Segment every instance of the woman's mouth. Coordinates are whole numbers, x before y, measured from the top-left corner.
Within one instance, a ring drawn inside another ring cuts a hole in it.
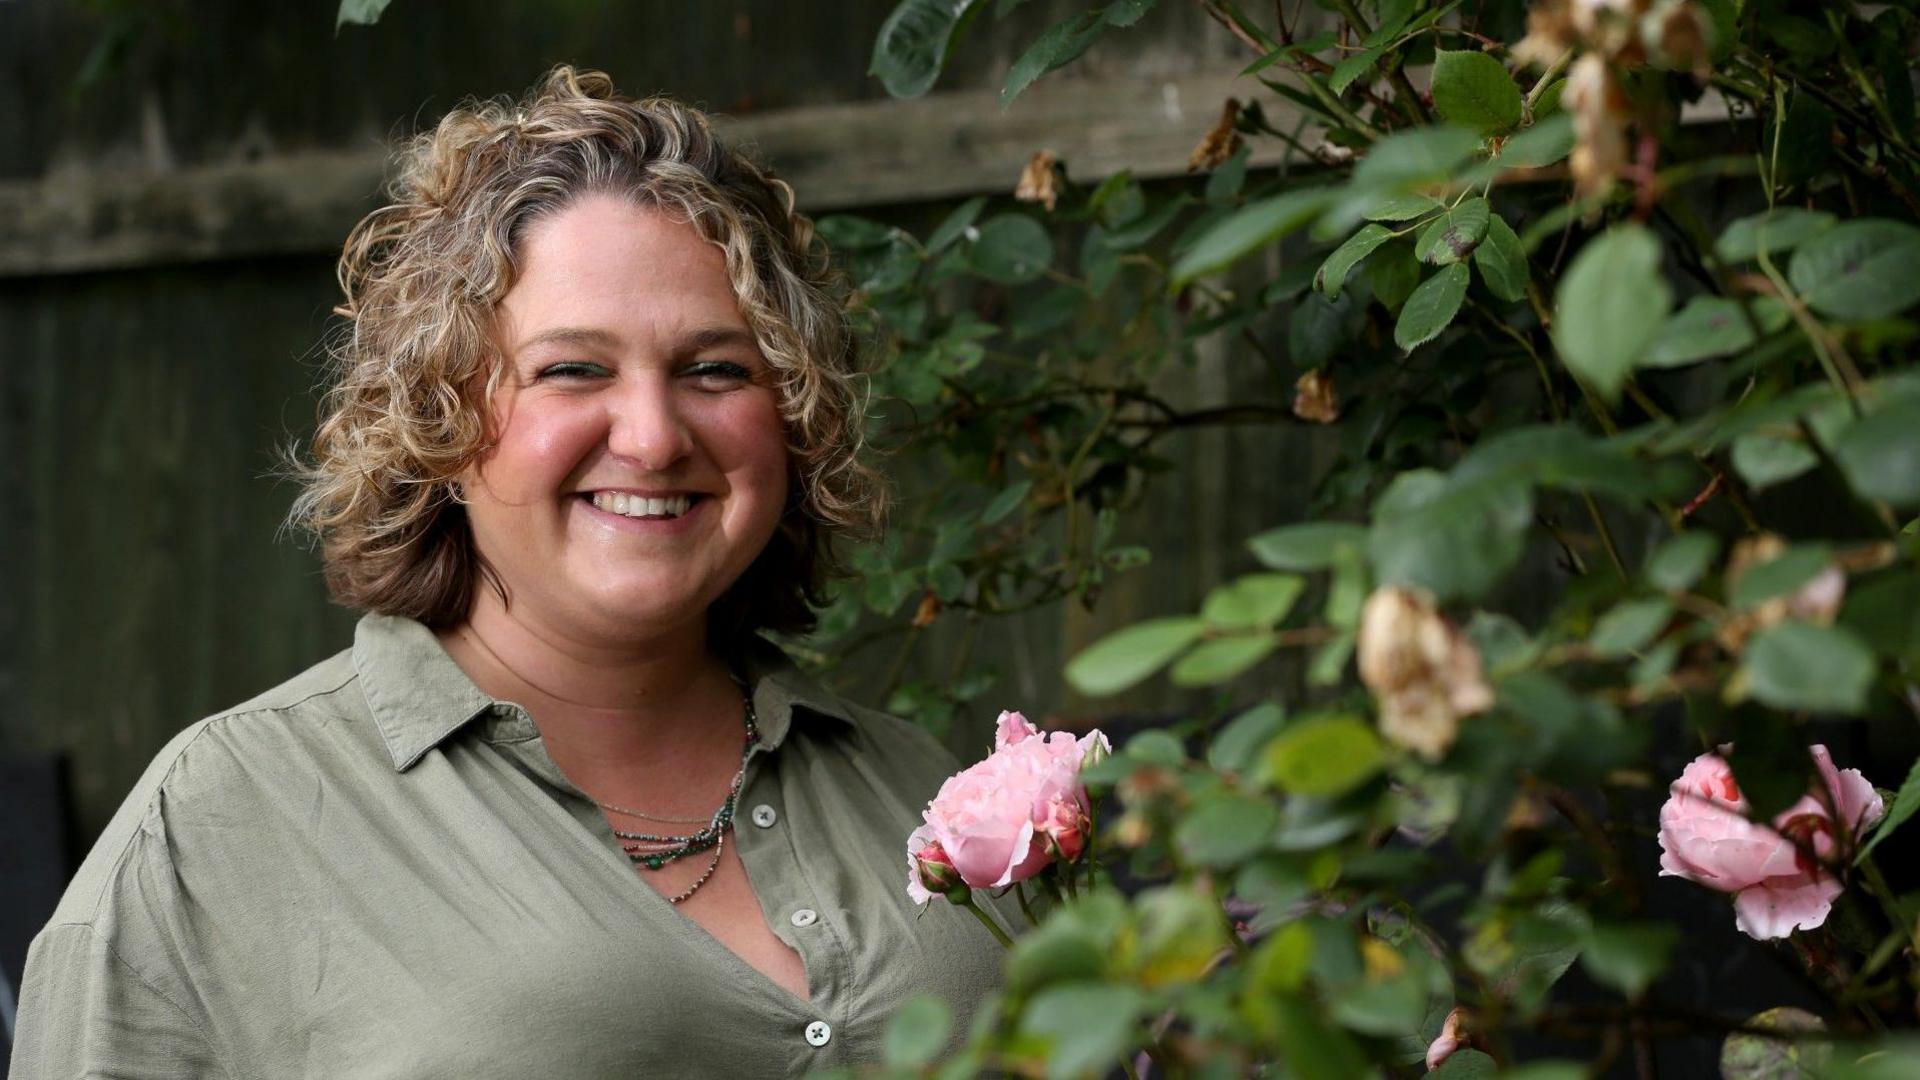
[[[606,512],[634,519],[674,519],[684,515],[703,497],[692,492],[656,497],[633,495],[621,492],[597,491],[589,494],[588,499],[594,507]]]

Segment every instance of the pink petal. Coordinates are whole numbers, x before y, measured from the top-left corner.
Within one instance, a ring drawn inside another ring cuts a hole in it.
[[[924,823],[910,833],[907,843],[907,857],[908,869],[907,892],[915,905],[925,905],[935,896],[920,883],[916,860],[918,853],[934,839],[932,826]]]
[[[1735,897],[1736,925],[1741,931],[1758,940],[1784,939],[1795,929],[1813,929],[1823,924],[1830,910],[1832,902],[1842,891],[1840,883],[1828,874],[1818,872],[1811,876],[1777,879],[1743,890]]]
[[[1839,770],[1835,767],[1825,746],[1820,743],[1810,747],[1825,794],[1821,801],[1824,805],[1830,797],[1838,820],[1844,824],[1847,835],[1857,839],[1861,832],[1884,815],[1884,802],[1871,784],[1858,769]]]
[[[1038,729],[1028,721],[1021,713],[1014,711],[1004,711],[999,714],[996,727],[995,750],[1001,750],[1039,734]]]

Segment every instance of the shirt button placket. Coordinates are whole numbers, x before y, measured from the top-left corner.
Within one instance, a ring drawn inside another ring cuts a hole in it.
[[[763,829],[772,827],[778,821],[778,813],[771,805],[763,803],[754,807],[751,812],[751,819],[754,825]]]
[[[831,1026],[823,1020],[815,1020],[807,1025],[804,1032],[805,1040],[812,1046],[817,1048],[825,1046],[830,1040],[832,1036]]]

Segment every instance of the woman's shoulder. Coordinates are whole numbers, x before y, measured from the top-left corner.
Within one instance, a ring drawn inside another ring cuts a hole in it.
[[[108,907],[119,882],[129,874],[152,870],[174,859],[173,843],[178,834],[169,818],[215,815],[244,792],[268,793],[292,771],[311,773],[317,749],[315,735],[338,745],[339,728],[348,727],[364,706],[356,708],[350,650],[342,650],[260,694],[198,720],[176,733],[152,758],[86,856],[56,910],[53,923],[94,923]]]

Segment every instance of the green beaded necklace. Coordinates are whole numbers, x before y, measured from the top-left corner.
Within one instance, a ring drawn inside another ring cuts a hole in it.
[[[667,899],[676,905],[694,894],[714,874],[724,850],[725,835],[732,827],[748,758],[757,740],[757,720],[750,693],[744,680],[734,676],[741,687],[744,706],[745,730],[741,763],[733,778],[721,806],[708,818],[678,818],[661,816],[597,801],[596,805],[607,811],[639,819],[668,824],[705,824],[702,829],[683,835],[614,831],[630,861],[638,867],[657,871],[684,857],[711,850],[713,854],[701,875],[684,891]]]

